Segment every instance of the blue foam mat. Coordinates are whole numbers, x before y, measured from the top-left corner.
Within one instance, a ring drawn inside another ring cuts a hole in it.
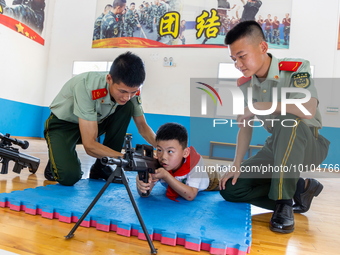
[[[224,200],[217,191],[199,192],[196,198],[191,202],[178,197],[179,203],[165,197],[165,189],[161,184],[157,184],[148,198],[143,198],[138,195],[135,185],[135,172],[126,172],[130,180],[129,184],[149,233],[154,239],[166,244],[174,245],[179,244],[193,250],[206,250],[213,254],[249,254],[251,242],[251,220],[250,205],[245,203],[231,203]],[[73,186],[49,185],[26,190],[0,194],[0,206],[16,210],[35,211],[43,216],[47,214],[54,215],[53,218],[68,219],[73,222],[80,217],[103,186],[105,181],[82,179]],[[132,230],[132,235],[137,235],[142,231],[125,188],[123,184],[110,184],[105,192],[84,221],[91,222],[91,226],[95,226],[103,231],[103,226],[112,226],[105,231],[114,230],[119,234],[130,235],[126,233]]]

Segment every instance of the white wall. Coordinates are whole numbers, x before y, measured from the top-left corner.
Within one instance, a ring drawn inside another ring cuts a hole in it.
[[[151,48],[137,49],[133,48],[127,49],[114,48],[110,49],[91,49],[93,25],[96,15],[96,1],[90,0],[50,0],[48,4],[48,8],[46,32],[51,33],[45,36],[46,43],[45,47],[31,41],[0,25],[0,67],[1,73],[0,88],[7,88],[0,91],[0,97],[3,98],[45,106],[49,105],[64,83],[71,77],[73,61],[111,61],[120,54],[129,50],[139,55],[146,63],[147,77],[143,91],[143,103],[145,112],[164,114],[189,116],[190,110],[189,80],[194,77],[217,77],[218,62],[231,62],[226,49],[199,49],[194,48],[184,49],[179,48],[173,49]],[[329,0],[322,2],[315,0],[293,0],[292,13],[291,45],[289,50],[270,50],[276,57],[296,57],[309,59],[315,67],[315,77],[340,77],[340,51],[336,51],[339,21],[339,0]],[[329,85],[325,88],[321,84],[317,84],[322,110],[327,106],[340,106],[340,101],[336,98],[340,93],[340,84]],[[340,127],[340,121],[339,114],[330,115],[323,112],[325,126]],[[177,66],[173,68],[163,67],[163,57],[172,57]]]

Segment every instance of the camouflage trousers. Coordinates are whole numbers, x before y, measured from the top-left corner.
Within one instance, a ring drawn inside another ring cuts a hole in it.
[[[125,37],[133,37],[134,28],[131,26],[127,24],[125,24],[124,27],[124,33]]]

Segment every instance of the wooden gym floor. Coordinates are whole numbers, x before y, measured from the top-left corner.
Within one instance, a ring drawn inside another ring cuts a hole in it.
[[[65,240],[64,236],[70,231],[74,224],[61,223],[57,219],[52,220],[19,212],[13,211],[8,208],[0,208],[0,254],[45,255],[102,254],[113,255],[150,254],[150,250],[146,241],[140,240],[136,237],[126,237],[118,235],[114,232],[104,232],[91,228],[79,227],[71,240]],[[287,254],[291,255],[300,254],[340,254],[340,241],[340,173],[331,173],[317,174],[308,173],[303,176],[318,178],[324,186],[323,192],[314,199],[310,211],[304,214],[295,214],[295,231],[290,234],[280,234],[269,231],[268,224],[272,212],[252,206],[252,244],[250,254],[273,255]],[[43,173],[47,160],[47,150],[45,140],[28,139],[30,145],[27,150],[20,150],[20,152],[41,158],[40,166],[36,174],[31,174],[26,167],[19,175],[11,171],[14,165],[10,164],[9,173],[5,175],[0,175],[0,193],[8,192],[56,183],[44,179]],[[171,247],[155,240],[154,244],[160,255],[169,255],[176,254],[187,255],[210,254],[204,251],[198,252],[188,250],[181,246]],[[88,177],[90,167],[95,160],[86,155],[83,149],[80,145],[77,152],[81,160],[84,173],[84,179]],[[222,164],[226,166],[226,162],[206,159],[206,164]]]

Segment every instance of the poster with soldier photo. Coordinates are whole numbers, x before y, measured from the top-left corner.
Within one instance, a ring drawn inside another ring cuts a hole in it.
[[[97,0],[97,8],[94,21],[92,44],[92,48],[134,47],[225,47],[224,42],[225,35],[238,23],[247,20],[255,20],[262,26],[269,48],[284,49],[289,49],[292,0],[153,0],[149,1],[135,0],[116,0],[112,1],[104,0]]]
[[[0,0],[0,24],[5,26],[43,45],[44,45],[44,40],[41,36],[44,27],[45,13],[45,0]]]

